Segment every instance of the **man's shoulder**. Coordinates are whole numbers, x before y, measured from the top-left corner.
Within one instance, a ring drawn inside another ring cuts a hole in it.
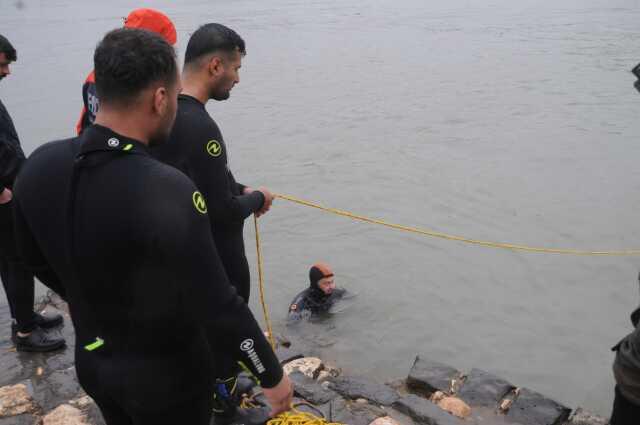
[[[190,98],[179,98],[178,109],[174,129],[181,132],[195,133],[200,132],[205,133],[220,133],[220,129],[215,121],[201,104]]]
[[[32,152],[24,166],[25,170],[36,168],[41,169],[43,166],[48,168],[63,164],[72,162],[75,156],[80,151],[79,143],[76,137],[48,142],[42,145]]]
[[[301,310],[305,308],[306,300],[309,290],[308,288],[296,295],[290,305],[289,310],[292,311]]]

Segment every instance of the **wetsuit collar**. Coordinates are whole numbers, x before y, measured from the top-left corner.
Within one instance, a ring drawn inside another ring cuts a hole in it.
[[[84,155],[91,152],[113,152],[117,151],[129,153],[135,153],[149,155],[149,150],[147,146],[141,142],[121,135],[104,126],[94,124],[86,129],[81,136],[83,140],[80,155]]]
[[[205,106],[200,100],[190,95],[186,94],[180,94],[178,98],[178,100],[185,100],[190,101],[196,103],[204,108]]]

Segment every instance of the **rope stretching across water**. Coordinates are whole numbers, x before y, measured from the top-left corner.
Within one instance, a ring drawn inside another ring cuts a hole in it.
[[[633,256],[640,255],[640,250],[608,250],[594,251],[570,249],[535,247],[530,246],[479,240],[425,229],[397,224],[356,214],[348,211],[323,206],[319,204],[288,195],[280,194],[274,194],[277,198],[308,207],[314,208],[332,214],[411,233],[437,238],[493,248],[530,252],[558,254],[588,256]],[[283,413],[267,422],[267,425],[343,425],[334,423],[328,423],[325,419],[307,412],[300,412],[294,408],[288,412]],[[275,341],[264,296],[264,285],[263,262],[260,244],[260,236],[257,219],[254,214],[255,231],[259,282],[260,298],[270,343],[275,350]]]
[[[593,251],[573,249],[534,247],[523,245],[478,240],[431,230],[397,224],[356,214],[348,211],[323,206],[317,203],[305,200],[288,195],[280,194],[275,194],[275,197],[301,205],[317,209],[329,213],[350,218],[354,220],[366,222],[416,234],[420,234],[425,236],[460,242],[488,247],[520,251],[588,256],[635,256],[640,255],[640,249],[622,250],[607,250]]]

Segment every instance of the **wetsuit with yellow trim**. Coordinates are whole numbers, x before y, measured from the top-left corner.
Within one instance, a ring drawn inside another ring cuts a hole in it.
[[[227,149],[220,130],[214,120],[210,117],[202,103],[195,98],[187,95],[179,95],[178,110],[172,134],[168,143],[153,150],[153,154],[160,160],[181,170],[190,177],[204,196],[208,206],[211,231],[223,264],[231,283],[235,286],[240,296],[248,302],[250,291],[250,276],[248,263],[246,257],[243,236],[243,227],[245,219],[262,208],[265,199],[261,192],[255,191],[249,194],[243,194],[244,185],[237,183],[228,165]]]
[[[244,363],[267,389],[274,386],[282,379],[282,369],[261,330],[244,301],[229,283],[211,236],[207,205],[193,184],[183,173],[152,158],[144,144],[117,134],[105,127],[95,125],[86,129],[79,138],[49,143],[32,154],[17,182],[15,191],[17,231],[21,251],[30,266],[37,269],[51,269],[64,283],[76,334],[76,369],[81,386],[96,400],[108,423],[164,424],[175,423],[207,423],[211,410],[211,395],[213,388],[213,357],[220,351]]]

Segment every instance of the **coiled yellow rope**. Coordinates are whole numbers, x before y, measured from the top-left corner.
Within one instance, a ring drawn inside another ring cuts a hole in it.
[[[404,231],[436,238],[495,248],[522,251],[544,253],[563,254],[587,256],[635,256],[640,255],[640,250],[636,249],[628,250],[604,251],[593,251],[570,249],[531,247],[529,246],[479,240],[413,227],[391,223],[381,220],[359,215],[346,211],[323,206],[317,203],[305,200],[288,195],[280,194],[273,194],[278,198],[301,205],[321,210],[325,212],[391,228]]]
[[[343,425],[335,422],[329,422],[323,418],[307,412],[302,412],[294,408],[293,407],[290,411],[283,413],[268,421],[267,420],[267,425]]]

